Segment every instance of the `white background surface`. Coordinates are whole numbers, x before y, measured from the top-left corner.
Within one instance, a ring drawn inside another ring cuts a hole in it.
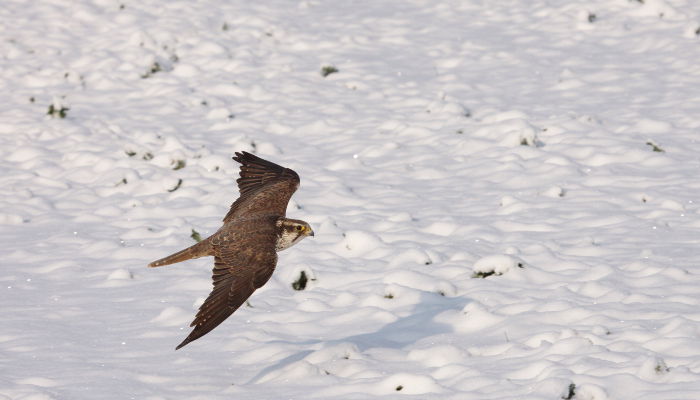
[[[697,399],[700,388],[699,207],[700,8],[691,0],[507,1],[276,1],[252,2],[8,0],[0,10],[0,154],[0,399],[560,399],[575,385],[575,399]],[[244,149],[298,171],[303,183],[289,206],[288,216],[309,221],[317,235],[280,254],[279,266],[271,281],[216,330],[175,353],[199,305],[209,292],[212,259],[200,259],[158,269],[146,269],[146,263],[192,244],[191,229],[205,236],[215,231],[236,195],[237,165],[229,157]],[[314,279],[303,292],[290,287],[303,269]],[[65,119],[46,115],[51,105],[68,108]],[[320,69],[332,65],[340,71],[323,78]],[[475,273],[497,273],[481,280]]]

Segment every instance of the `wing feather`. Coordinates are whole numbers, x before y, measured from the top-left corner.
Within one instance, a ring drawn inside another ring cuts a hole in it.
[[[242,215],[251,215],[260,213],[284,216],[288,202],[299,186],[300,180],[298,174],[294,171],[258,157],[248,152],[237,152],[233,159],[241,164],[240,171],[240,176],[237,180],[240,196],[232,205],[224,219],[225,223],[230,221]]]
[[[238,309],[255,291],[269,280],[276,266],[277,257],[274,247],[275,236],[263,228],[263,234],[251,235],[246,238],[214,247],[215,257],[215,264],[212,275],[213,289],[199,310],[190,326],[194,328],[184,341],[175,348],[178,349],[203,336],[215,328]]]

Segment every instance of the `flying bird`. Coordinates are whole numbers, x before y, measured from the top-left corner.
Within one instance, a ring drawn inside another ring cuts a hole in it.
[[[296,172],[260,158],[247,152],[236,152],[233,159],[241,164],[240,176],[237,180],[240,196],[231,206],[223,221],[223,226],[214,234],[191,247],[150,263],[148,267],[158,267],[206,256],[214,256],[213,289],[199,310],[190,326],[195,329],[177,346],[176,350],[203,336],[215,328],[234,312],[259,288],[269,280],[276,266],[278,252],[288,248],[314,233],[308,223],[300,220],[286,218],[286,209],[291,196],[299,188],[300,179]]]

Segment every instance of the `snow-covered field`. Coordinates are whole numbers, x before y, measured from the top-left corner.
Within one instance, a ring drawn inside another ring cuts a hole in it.
[[[699,399],[700,393],[700,7],[696,0],[492,1],[299,1],[5,0],[0,8],[0,193],[0,399],[579,399]],[[238,165],[229,158],[243,149],[298,171],[303,183],[290,204],[287,216],[309,221],[317,235],[282,253],[273,279],[216,330],[179,351],[174,351],[211,286],[211,257],[151,270],[146,263],[192,244],[193,229],[203,237],[214,232],[237,194]],[[291,288],[303,271],[310,279],[304,291]]]

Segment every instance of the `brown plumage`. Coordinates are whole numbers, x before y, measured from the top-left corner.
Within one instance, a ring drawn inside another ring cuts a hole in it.
[[[157,267],[205,256],[214,256],[213,289],[199,310],[191,326],[195,328],[176,349],[180,348],[208,333],[233,313],[259,288],[269,280],[277,263],[277,252],[285,249],[314,234],[307,222],[285,218],[287,204],[299,185],[299,176],[293,170],[285,168],[246,152],[238,153],[232,158],[241,164],[238,182],[240,196],[232,205],[224,220],[224,224],[217,232],[193,246],[151,263],[148,267]]]

